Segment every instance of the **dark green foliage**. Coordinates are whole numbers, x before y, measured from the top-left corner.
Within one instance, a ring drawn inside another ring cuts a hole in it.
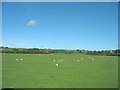
[[[58,49],[46,49],[32,48],[15,48],[3,47],[4,46],[0,47],[0,53],[2,50],[2,53],[16,53],[31,54],[49,54],[58,53],[73,54],[77,53],[80,54],[93,55],[97,55],[112,56],[120,56],[120,50],[119,49],[115,50],[108,50],[94,51],[96,50],[92,51],[86,50],[82,50],[76,49],[78,50],[72,50]]]

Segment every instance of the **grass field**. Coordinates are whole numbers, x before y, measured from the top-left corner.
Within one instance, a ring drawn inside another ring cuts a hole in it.
[[[53,54],[55,55],[48,54],[44,54],[40,55],[36,54],[3,54],[2,60],[3,70],[3,88],[13,87],[16,88],[117,88],[118,86],[118,61],[117,57],[107,56],[99,56],[72,54]],[[64,60],[61,62],[55,62],[52,60],[62,60],[60,59]],[[56,64],[60,65],[57,68]],[[24,60],[19,60],[22,58]],[[79,62],[77,61],[78,59],[79,61]]]

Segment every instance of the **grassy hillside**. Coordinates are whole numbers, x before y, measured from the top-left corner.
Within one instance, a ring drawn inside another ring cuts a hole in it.
[[[65,87],[70,88],[114,88],[118,87],[118,62],[117,57],[109,56],[97,56],[91,55],[69,54],[3,54],[3,64],[2,62],[3,68],[3,88],[13,87],[16,88],[67,88]],[[56,64],[60,65],[57,68]],[[58,63],[59,60],[63,60],[59,62]],[[56,60],[56,62],[53,61]]]

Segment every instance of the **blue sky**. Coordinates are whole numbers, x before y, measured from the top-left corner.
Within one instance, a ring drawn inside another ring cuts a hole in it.
[[[9,3],[5,3],[4,1],[2,8],[2,40],[3,38],[2,43],[4,46],[14,47],[37,48],[43,48],[64,49],[77,49],[96,50],[117,49],[118,47],[118,7],[116,2],[104,2],[100,3],[96,2],[75,2],[77,3],[71,2],[72,3],[66,2],[67,3],[53,2],[45,3],[41,2],[37,3],[29,2]]]

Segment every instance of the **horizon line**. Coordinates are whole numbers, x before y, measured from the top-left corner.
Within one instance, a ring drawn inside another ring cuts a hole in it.
[[[37,49],[47,49],[60,50],[79,50],[92,51],[101,51],[114,50],[119,50],[119,48],[113,49],[98,49],[100,50],[96,49],[92,49],[94,50],[88,49],[82,49],[78,48],[74,49],[66,48],[53,48],[43,47],[45,48],[41,47],[43,48],[37,47],[16,47],[4,46],[0,46],[0,48],[3,47],[13,48],[17,48],[30,49],[36,48]]]

